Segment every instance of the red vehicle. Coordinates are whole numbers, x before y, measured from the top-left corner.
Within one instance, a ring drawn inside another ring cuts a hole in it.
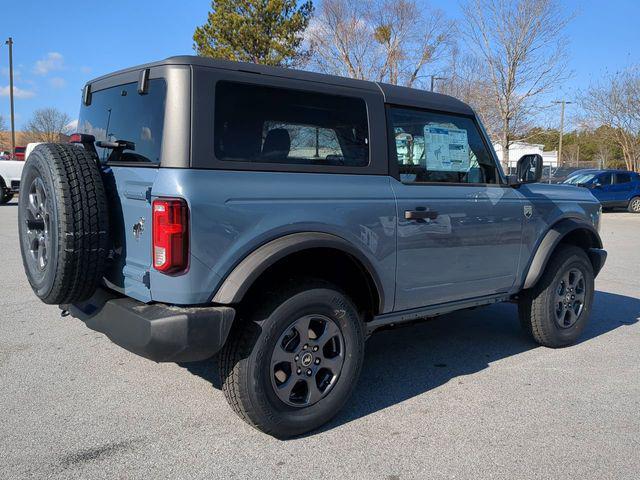
[[[23,161],[25,160],[25,156],[26,146],[16,146],[15,149],[15,153],[14,155],[16,160],[20,160]]]

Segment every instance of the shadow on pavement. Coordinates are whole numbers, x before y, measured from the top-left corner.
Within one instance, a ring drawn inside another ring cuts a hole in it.
[[[517,316],[517,307],[512,304],[498,304],[489,307],[457,312],[425,322],[376,333],[367,342],[364,368],[353,396],[340,414],[320,431],[328,430],[414,397],[446,383],[457,377],[474,373],[486,369],[490,363],[539,347],[521,331]],[[640,318],[640,299],[598,291],[590,321],[579,343],[585,342],[622,326],[636,323]],[[182,365],[193,374],[203,378],[219,389],[221,384],[217,371],[217,363],[215,359]]]

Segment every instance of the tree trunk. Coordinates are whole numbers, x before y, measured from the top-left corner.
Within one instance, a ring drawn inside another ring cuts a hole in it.
[[[509,123],[508,119],[505,119],[503,124],[502,141],[501,140],[502,148],[502,164],[504,172],[508,175],[510,173],[509,168],[509,142],[510,138],[509,131]]]

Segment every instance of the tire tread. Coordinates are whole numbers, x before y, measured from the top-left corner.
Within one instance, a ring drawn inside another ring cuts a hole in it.
[[[109,244],[109,227],[106,195],[101,173],[92,154],[77,146],[51,143],[38,145],[32,154],[36,153],[40,162],[37,168],[49,168],[54,183],[53,187],[58,215],[58,233],[57,270],[52,288],[40,298],[47,304],[65,304],[78,302],[89,298],[95,291],[103,275]]]

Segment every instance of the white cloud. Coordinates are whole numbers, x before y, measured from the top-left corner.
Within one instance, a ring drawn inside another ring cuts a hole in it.
[[[63,57],[61,53],[55,52],[49,52],[46,57],[36,62],[33,70],[36,74],[40,75],[44,75],[52,71],[62,70],[63,66]]]
[[[54,77],[49,80],[50,85],[54,88],[59,89],[63,88],[66,86],[66,82],[63,78],[59,77]]]
[[[18,66],[14,66],[13,73],[14,81],[18,81],[22,80],[22,66],[20,65]],[[0,75],[4,77],[9,77],[9,68],[7,67],[3,67],[1,68],[0,69]]]
[[[36,95],[34,91],[22,89],[14,86],[14,98],[26,99],[31,98]],[[4,86],[0,88],[0,96],[7,97],[10,95],[10,86]]]
[[[85,66],[81,66],[80,69],[81,73],[83,73],[87,74],[91,72],[92,71],[91,67]]]

